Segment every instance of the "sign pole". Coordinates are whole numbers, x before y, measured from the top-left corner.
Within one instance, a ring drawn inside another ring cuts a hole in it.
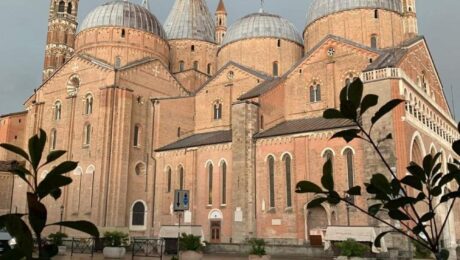
[[[180,241],[181,231],[180,233],[181,225],[181,213],[179,210],[178,215],[178,231],[179,229],[178,233],[177,248],[177,255],[179,258],[180,246]]]

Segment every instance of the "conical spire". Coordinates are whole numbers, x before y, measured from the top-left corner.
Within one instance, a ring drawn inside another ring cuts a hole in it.
[[[168,39],[190,39],[201,40],[211,42],[215,42],[215,24],[207,6],[205,0],[176,0],[176,1],[165,23],[164,27],[168,37]]]
[[[218,12],[222,12],[227,13],[226,10],[223,0],[220,0],[216,11]]]

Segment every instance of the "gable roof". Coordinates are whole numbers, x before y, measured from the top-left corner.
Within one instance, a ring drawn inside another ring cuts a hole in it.
[[[287,121],[281,123],[267,130],[257,134],[254,137],[258,139],[279,136],[301,133],[305,133],[319,131],[336,129],[356,126],[352,121],[345,119],[325,119],[321,117],[314,118],[309,118]]]
[[[273,78],[265,81],[258,85],[254,88],[249,91],[238,98],[239,100],[243,100],[258,97],[263,94],[267,92],[278,85],[286,79],[283,76],[282,78],[276,77],[278,78]]]
[[[232,141],[232,130],[226,130],[222,131],[219,131],[204,133],[195,134],[165,146],[154,151],[159,152],[187,148],[203,146],[210,145],[214,144],[227,143]]]

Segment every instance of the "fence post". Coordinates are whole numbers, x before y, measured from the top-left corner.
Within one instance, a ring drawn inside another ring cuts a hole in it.
[[[74,239],[72,236],[71,249],[71,256],[73,256],[73,249],[74,243]]]
[[[133,239],[132,248],[132,259],[134,259],[135,253],[135,239]]]

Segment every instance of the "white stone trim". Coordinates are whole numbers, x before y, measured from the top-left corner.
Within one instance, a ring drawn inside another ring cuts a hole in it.
[[[147,230],[147,222],[148,208],[146,203],[142,200],[136,200],[131,204],[130,211],[129,230],[132,231],[143,231]],[[133,208],[136,203],[141,202],[144,206],[145,210],[144,215],[144,225],[140,226],[136,226],[132,225],[133,217]]]

